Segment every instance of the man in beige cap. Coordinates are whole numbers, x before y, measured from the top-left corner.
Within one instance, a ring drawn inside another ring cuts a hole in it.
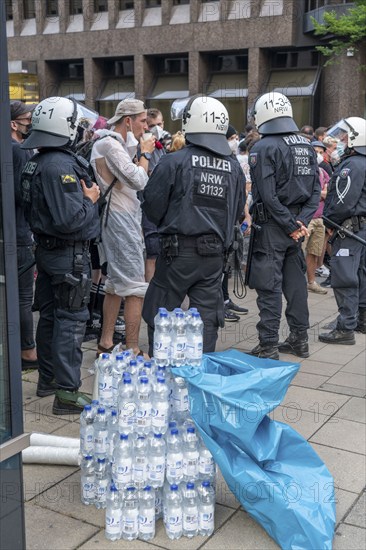
[[[100,132],[103,139],[99,139],[92,148],[91,162],[98,182],[104,193],[113,181],[115,182],[108,195],[108,204],[104,211],[102,223],[102,242],[106,260],[108,277],[105,286],[106,294],[103,309],[103,325],[101,338],[98,347],[98,353],[111,351],[113,347],[113,334],[121,303],[121,297],[125,298],[124,314],[126,327],[126,349],[133,349],[136,354],[140,352],[138,343],[143,299],[147,288],[144,275],[143,245],[141,229],[141,208],[136,193],[144,188],[148,179],[148,164],[155,146],[155,138],[151,136],[143,140],[144,133],[148,130],[146,109],[142,101],[135,99],[125,99],[117,105],[115,115],[107,122],[113,129]],[[138,144],[140,144],[141,156],[138,162],[134,162]]]

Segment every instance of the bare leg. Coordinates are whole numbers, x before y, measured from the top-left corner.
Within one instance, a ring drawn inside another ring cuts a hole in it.
[[[143,301],[143,298],[138,297],[134,296],[127,296],[125,299],[124,316],[126,328],[126,349],[132,349],[136,352],[139,351],[139,343],[138,345],[141,321],[141,317]]]
[[[119,313],[121,302],[122,297],[115,294],[109,294],[107,293],[104,298],[103,311],[103,320],[102,333],[100,341],[100,346],[105,348],[109,348],[113,346],[113,337],[115,324]]]

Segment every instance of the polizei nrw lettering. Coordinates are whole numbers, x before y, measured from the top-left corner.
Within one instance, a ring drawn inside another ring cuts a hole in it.
[[[304,144],[302,143],[309,145],[310,143],[308,139],[302,136],[293,134],[294,135],[284,136],[283,135],[283,139],[287,145],[298,144]]]
[[[227,160],[215,157],[212,157],[204,155],[192,155],[192,166],[195,167],[207,168],[231,173],[231,163]]]

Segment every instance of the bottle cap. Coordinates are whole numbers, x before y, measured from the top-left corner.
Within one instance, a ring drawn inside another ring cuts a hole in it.
[[[148,378],[146,377],[141,377],[140,379],[140,383],[143,384],[148,384],[149,382]]]
[[[194,489],[194,483],[190,482],[188,482],[186,486],[187,489]]]
[[[195,428],[191,426],[187,428],[187,433],[195,433]]]
[[[161,438],[162,436],[162,435],[160,432],[159,434],[155,433],[154,436],[156,438]]]
[[[128,440],[128,434],[120,434],[120,440]]]
[[[117,416],[117,411],[114,409],[112,409],[111,412],[111,416]]]
[[[120,354],[116,355],[116,360],[124,360],[124,356],[123,354]]]
[[[98,458],[97,461],[99,463],[105,463],[105,460],[107,459],[103,458]]]
[[[177,491],[178,489],[178,485],[174,484],[173,483],[170,487],[171,490],[173,491]]]
[[[147,485],[149,486],[145,486],[143,490],[146,491],[150,491],[151,490],[151,486]]]
[[[105,408],[103,407],[99,407],[97,411],[98,414],[104,414],[105,412]]]
[[[171,435],[177,435],[179,432],[180,431],[176,428],[172,428],[170,431]]]
[[[102,353],[102,359],[109,359],[110,356],[109,353]]]
[[[84,410],[87,411],[91,410],[92,406],[91,408],[91,404],[87,404],[84,406]]]

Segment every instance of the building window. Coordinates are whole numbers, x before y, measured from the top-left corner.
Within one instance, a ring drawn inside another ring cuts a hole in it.
[[[35,17],[35,0],[23,0],[23,13],[24,19],[34,19]]]
[[[13,20],[13,13],[12,4],[12,0],[6,0],[6,20]]]
[[[240,55],[231,54],[227,55],[219,55],[211,57],[212,69],[213,72],[231,72],[229,73],[244,71],[248,71],[248,55],[242,54]]]
[[[320,8],[323,7],[328,4],[328,1],[326,0],[307,0],[307,11],[312,11]]]
[[[58,15],[58,0],[46,0],[46,16],[48,17]]]
[[[148,9],[148,8],[161,7],[161,0],[145,0],[145,8]]]
[[[173,0],[173,5],[186,5],[190,3],[190,0]]]
[[[273,69],[292,68],[308,68],[317,67],[319,63],[319,53],[315,50],[302,50],[298,51],[281,51],[272,53],[272,60],[271,64]]]
[[[82,0],[69,0],[69,11],[70,15],[74,15],[81,14],[83,13],[82,4]]]
[[[97,13],[104,12],[108,11],[108,0],[94,0],[94,13]]]
[[[134,1],[132,0],[120,0],[119,3],[119,10],[122,11],[129,10],[133,10],[134,8]]]

